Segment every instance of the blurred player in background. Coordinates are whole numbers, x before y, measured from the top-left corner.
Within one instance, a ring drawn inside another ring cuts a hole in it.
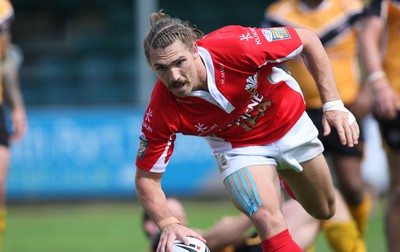
[[[329,60],[318,37],[312,31],[290,28],[254,28],[238,26],[226,26],[205,36],[189,23],[160,12],[151,14],[151,28],[144,42],[145,54],[150,65],[159,78],[154,88],[150,103],[143,118],[141,140],[136,161],[137,166],[135,184],[138,198],[143,207],[162,232],[158,252],[171,251],[174,240],[179,239],[188,244],[187,235],[205,241],[200,234],[181,224],[167,206],[165,195],[161,185],[161,179],[173,150],[176,134],[193,135],[205,138],[209,143],[221,172],[223,182],[234,205],[251,219],[262,241],[262,251],[302,251],[289,233],[281,208],[280,176],[292,190],[299,203],[316,219],[329,219],[335,214],[335,194],[329,168],[322,153],[324,148],[318,138],[318,132],[305,111],[305,103],[299,86],[291,76],[276,66],[301,54],[317,83],[324,106],[323,122],[325,136],[331,132],[331,126],[336,128],[343,145],[353,146],[358,143],[359,129],[354,117],[344,106],[337,89]]]
[[[399,237],[400,231],[400,74],[400,0],[389,1],[381,0],[372,0],[365,12],[365,15],[360,36],[364,64],[368,74],[366,83],[373,91],[374,102],[373,111],[375,116],[379,123],[385,149],[387,154],[389,167],[389,184],[387,206],[385,218],[385,223],[387,236],[388,251],[392,252],[396,252],[400,251],[400,241]]]
[[[19,80],[18,73],[19,67],[22,61],[22,55],[19,49],[15,46],[10,44],[11,39],[10,32],[10,24],[14,15],[13,7],[8,0],[0,0],[0,50],[2,62],[0,69],[2,78],[0,88],[0,160],[0,250],[2,249],[4,232],[6,223],[6,194],[5,189],[10,157],[9,141],[16,141],[21,139],[26,132],[27,124],[25,110],[23,101],[19,86]],[[11,135],[6,126],[6,119],[4,115],[4,102],[10,110],[11,120]]]
[[[360,70],[358,43],[358,35],[360,27],[360,20],[363,10],[363,0],[281,0],[273,3],[266,9],[263,26],[267,27],[274,26],[289,26],[311,30],[317,34],[325,49],[330,60],[340,95],[345,105],[356,117],[358,122],[370,111],[371,99],[370,91],[367,86],[362,90]],[[325,148],[325,153],[331,154],[333,167],[336,173],[338,187],[342,193],[358,226],[360,233],[364,236],[367,227],[371,205],[371,196],[367,193],[365,183],[362,176],[361,167],[364,146],[362,137],[356,147],[343,146],[335,130],[328,136],[323,136],[323,125],[321,124],[323,115],[323,105],[320,99],[317,85],[303,63],[303,59],[299,56],[293,60],[286,62],[283,67],[297,80],[303,92],[307,107],[307,112],[319,131],[319,137]],[[339,228],[331,228],[329,232],[342,232]],[[346,227],[337,223],[342,229]],[[327,236],[335,234],[326,233]]]
[[[205,230],[197,230],[207,241],[207,245],[212,252],[262,252],[261,241],[257,234],[251,230],[252,225],[250,219],[244,214],[239,215],[225,216],[213,226]],[[328,236],[328,241],[334,252],[349,252],[349,243],[353,244],[351,252],[364,252],[366,249],[364,242],[360,235],[348,209],[346,204],[338,191],[336,191],[336,213],[328,223],[325,223],[325,228],[332,229],[338,229],[338,224],[332,225],[329,222],[339,223],[347,227],[344,232],[336,232],[334,236]],[[292,199],[288,199],[283,204],[283,213],[286,219],[289,229],[294,239],[302,249],[306,249],[315,242],[322,226],[321,221],[314,218],[307,213],[298,202]],[[148,252],[155,252],[161,235],[157,226],[144,211],[142,225],[147,238],[149,238],[151,246]],[[167,203],[169,208],[175,215],[182,225],[188,225],[188,221],[184,207],[178,199],[172,198],[167,198]]]

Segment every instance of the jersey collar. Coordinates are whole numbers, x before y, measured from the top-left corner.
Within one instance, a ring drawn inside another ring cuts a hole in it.
[[[218,89],[215,80],[215,74],[213,62],[210,54],[206,49],[202,47],[198,47],[198,52],[204,63],[206,68],[207,76],[207,84],[209,92],[201,91],[195,91],[190,95],[200,97],[212,103],[217,105],[223,109],[228,113],[232,112],[235,108]]]

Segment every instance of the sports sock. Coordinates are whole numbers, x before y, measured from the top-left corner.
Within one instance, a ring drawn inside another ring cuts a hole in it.
[[[333,251],[340,252],[350,252],[348,251],[357,252],[363,252],[367,251],[366,246],[364,240],[361,236],[356,224],[355,221],[337,222],[327,220],[329,221],[324,221],[323,225],[322,225],[325,236]]]
[[[305,252],[315,252],[315,244],[312,244],[310,247],[306,248]]]
[[[356,222],[359,230],[362,237],[365,237],[365,234],[366,230],[369,220],[370,213],[372,205],[372,200],[371,196],[367,193],[365,193],[362,202],[358,205],[357,206],[353,206],[349,204],[349,209],[353,218]]]
[[[263,252],[299,252],[303,251],[293,240],[287,228],[285,230],[266,240],[262,240],[262,248]]]

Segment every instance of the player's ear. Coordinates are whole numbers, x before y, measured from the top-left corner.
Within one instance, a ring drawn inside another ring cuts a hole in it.
[[[192,45],[193,50],[192,48],[194,58],[197,58],[198,56],[198,47],[196,42],[193,42],[193,47]]]

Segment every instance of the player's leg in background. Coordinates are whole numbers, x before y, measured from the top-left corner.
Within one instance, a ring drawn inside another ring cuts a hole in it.
[[[4,234],[6,223],[6,180],[8,171],[10,156],[10,152],[8,144],[8,140],[9,136],[6,127],[4,119],[3,109],[4,108],[0,107],[0,251],[2,251]]]
[[[385,223],[387,234],[388,248],[390,252],[395,251],[400,251],[400,242],[399,238],[400,230],[400,150],[388,150],[389,174],[389,187],[387,201],[387,207],[385,217]]]
[[[335,168],[337,179],[338,185],[354,219],[356,222],[360,232],[364,238],[367,227],[369,219],[371,209],[372,205],[372,198],[366,190],[366,186],[363,179],[361,169],[361,157],[351,156],[347,156],[339,154],[332,154],[332,161]]]
[[[321,221],[316,219],[307,213],[304,209],[295,199],[289,198],[284,202],[282,207],[284,216],[290,232],[293,238],[298,245],[304,250],[312,246],[314,242],[317,238],[321,228]]]
[[[326,237],[331,247],[336,251],[366,251],[365,243],[360,234],[354,221],[351,216],[348,208],[338,190],[334,189],[335,207],[335,214],[328,220],[323,220],[319,221],[324,231]],[[319,189],[318,187],[332,186],[332,181],[326,180],[330,177],[326,161],[321,154],[315,158],[301,164],[304,168],[303,172],[299,174],[300,180],[292,175],[290,170],[281,170],[280,174],[284,179],[293,192],[296,198],[303,203],[305,198],[307,204],[312,204],[313,199],[317,202],[318,197],[323,197],[314,191],[324,190],[324,188]],[[284,217],[293,223],[288,223],[288,227],[305,224],[307,229],[299,229],[307,231],[306,238],[301,238],[304,242],[302,245],[304,249],[308,248],[313,245],[313,240],[316,236],[315,223],[305,212],[298,208],[299,216],[292,218]],[[299,234],[294,229],[293,235],[294,237]],[[287,214],[296,215],[292,212],[287,212]],[[308,183],[310,188],[303,186]],[[319,179],[319,183],[315,184]],[[294,186],[290,185],[291,182]]]
[[[329,244],[333,251],[340,252],[345,252],[349,251],[358,252],[363,252],[367,251],[365,242],[359,230],[356,222],[352,216],[346,203],[340,192],[337,190],[335,190],[336,200],[336,210],[335,214],[332,218],[328,220],[322,221],[322,227],[325,236]]]
[[[339,191],[335,189],[336,209],[335,215],[330,219],[325,221],[321,221],[314,218],[307,213],[298,202],[291,198],[283,203],[283,213],[290,231],[294,239],[300,246],[303,250],[308,251],[310,247],[313,247],[322,227],[325,231],[324,233],[333,251],[340,252],[354,251],[355,252],[364,252],[366,249],[364,241],[360,235],[357,226],[350,213]]]
[[[360,134],[359,143],[352,148],[341,145],[338,141],[330,140],[332,152],[332,163],[336,173],[338,186],[345,200],[349,207],[351,213],[356,222],[362,236],[365,237],[365,235],[368,225],[373,203],[373,195],[369,189],[367,181],[363,175],[363,163],[368,154],[367,146],[371,140],[371,129],[366,114],[365,114],[369,109],[360,115],[358,121],[360,129]],[[360,95],[363,96],[363,93],[368,92],[368,89],[364,89]],[[368,104],[363,104],[364,107],[369,108]],[[354,109],[354,103],[350,108],[350,110]]]
[[[387,156],[384,147],[383,149],[382,137],[380,131],[378,122],[371,113],[363,118],[362,125],[365,138],[364,154],[362,161],[362,173],[369,192],[372,198],[372,208],[371,213],[375,211],[380,205],[381,197],[386,195],[387,193],[389,182],[389,172]]]

